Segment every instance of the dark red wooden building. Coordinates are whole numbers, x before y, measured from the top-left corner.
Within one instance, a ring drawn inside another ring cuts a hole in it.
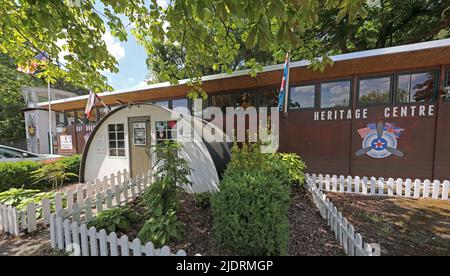
[[[306,160],[309,172],[365,176],[439,179],[443,180],[450,179],[450,97],[447,89],[450,85],[450,39],[347,54],[333,57],[334,65],[328,67],[322,72],[308,69],[308,62],[291,62],[289,110],[287,117],[280,117],[280,151],[299,153]],[[282,65],[268,66],[256,77],[250,77],[247,71],[203,77],[203,87],[209,94],[207,105],[220,107],[233,106],[276,106],[277,96],[282,74]],[[141,88],[100,94],[101,98],[112,107],[120,102],[152,102],[172,108],[179,106],[191,107],[191,102],[184,97],[189,89],[184,80],[177,85],[156,84]],[[97,110],[97,117],[88,121],[82,116],[87,96],[51,102],[52,108],[58,112],[60,135],[72,135],[74,146],[72,151],[59,151],[68,154],[82,151],[86,137],[105,112],[100,106]],[[380,134],[376,127],[381,124]],[[41,107],[46,108],[45,102]]]

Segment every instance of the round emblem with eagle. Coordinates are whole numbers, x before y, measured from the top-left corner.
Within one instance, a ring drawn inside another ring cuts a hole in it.
[[[361,156],[365,154],[373,158],[382,159],[388,157],[392,155],[399,157],[403,157],[404,153],[397,148],[398,146],[397,137],[394,130],[394,132],[387,131],[384,123],[379,122],[374,130],[370,129],[363,139],[362,148],[356,152],[356,156]]]

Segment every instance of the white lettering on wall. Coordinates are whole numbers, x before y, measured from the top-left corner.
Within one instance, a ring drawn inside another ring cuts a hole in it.
[[[435,105],[424,105],[416,106],[412,105],[410,106],[404,106],[400,107],[396,106],[392,107],[386,107],[384,110],[384,118],[393,118],[416,117],[420,117],[435,116]],[[328,121],[341,120],[364,119],[369,119],[368,113],[369,109],[365,108],[363,109],[345,109],[330,111],[332,110],[324,111],[318,111],[314,112],[314,121]]]

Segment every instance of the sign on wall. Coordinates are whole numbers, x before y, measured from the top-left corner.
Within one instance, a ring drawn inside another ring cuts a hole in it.
[[[146,124],[145,122],[141,122],[139,123],[133,123],[133,141],[134,145],[146,145]]]
[[[72,136],[70,135],[61,135],[60,138],[60,149],[65,150],[72,150],[73,148],[72,140]]]
[[[366,154],[372,158],[381,159],[386,158],[392,155],[399,157],[403,157],[404,153],[398,149],[398,140],[404,130],[396,126],[392,123],[388,123],[378,122],[377,124],[373,123],[372,124],[368,124],[366,128],[359,129],[358,132],[363,140],[362,144],[362,148],[356,152],[356,156],[362,156]]]

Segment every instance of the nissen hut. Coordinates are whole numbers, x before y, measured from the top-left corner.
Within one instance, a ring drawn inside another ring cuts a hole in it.
[[[287,116],[280,116],[280,151],[299,153],[307,163],[309,172],[361,176],[392,177],[450,180],[450,39],[442,40],[333,56],[334,65],[328,67],[322,72],[309,69],[306,61],[291,62],[290,71],[289,110]],[[121,116],[111,115],[105,121],[106,112],[102,106],[97,107],[95,116],[87,121],[83,116],[87,95],[66,99],[53,101],[51,107],[56,112],[57,124],[57,141],[65,140],[64,148],[59,145],[59,154],[82,153],[86,146],[93,147],[88,141],[99,132],[105,134],[103,158],[98,158],[92,149],[85,150],[84,158],[97,160],[99,170],[112,166],[126,168],[133,172],[142,164],[133,163],[135,151],[131,134],[135,125],[129,115],[122,126],[113,126],[128,110],[122,106]],[[203,87],[209,95],[206,105],[221,107],[257,107],[277,106],[277,97],[282,75],[283,64],[267,67],[254,78],[245,71],[203,77]],[[102,100],[112,108],[131,103],[152,103],[162,107],[161,114],[180,106],[191,108],[192,104],[186,97],[189,88],[186,81],[181,81],[177,86],[166,83],[154,84],[141,88],[99,94]],[[153,107],[142,106],[137,116],[147,118],[148,124],[145,134],[149,142],[156,142],[156,124],[161,121],[157,110],[150,111]],[[123,143],[115,145],[106,133],[112,130],[124,132]],[[206,145],[200,143],[199,148],[213,165],[213,154],[209,153]],[[41,103],[38,108],[48,108],[48,103]],[[91,172],[85,171],[84,176],[95,177]],[[71,141],[72,145],[68,146],[66,141]],[[101,121],[101,126],[94,127]]]

